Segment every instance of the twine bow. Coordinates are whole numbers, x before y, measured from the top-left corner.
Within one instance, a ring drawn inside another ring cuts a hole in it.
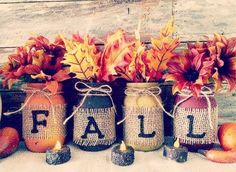
[[[32,93],[27,99],[23,105],[22,105],[20,109],[19,109],[15,111],[2,113],[7,116],[18,113],[19,112],[23,110],[27,105],[34,95],[38,93],[42,94],[45,98],[46,97],[49,102],[51,106],[52,114],[54,122],[55,123],[56,123],[55,116],[55,111],[52,100],[51,100],[50,96],[56,95],[45,91],[48,88],[41,89],[43,90],[33,88],[31,87],[27,87],[23,89],[20,89],[25,92],[32,92]],[[61,92],[56,93],[58,94]]]
[[[125,94],[128,95],[137,96],[141,94],[144,94],[149,95],[155,98],[155,99],[163,111],[169,116],[173,118],[174,118],[173,115],[166,111],[159,99],[158,100],[157,95],[160,95],[161,91],[160,87],[156,86],[155,87],[143,88],[128,88],[125,90]],[[127,118],[127,116],[125,116],[125,118],[118,122],[117,125],[118,125],[124,122]]]
[[[208,118],[210,127],[213,131],[213,127],[211,115],[211,103],[208,95],[213,93],[212,89],[206,86],[203,86],[201,91],[200,93],[206,98],[208,107]],[[192,92],[191,94],[187,94],[182,92],[179,92],[181,96],[182,95],[187,97],[183,99],[177,103],[174,107],[172,115],[174,118],[174,115],[178,106],[186,101],[192,97],[193,96]]]
[[[91,95],[100,95],[100,96],[103,94],[91,94],[91,92],[97,92],[102,93],[110,98],[112,105],[112,107],[114,110],[116,114],[116,111],[114,103],[112,97],[111,98],[112,88],[108,85],[102,85],[98,87],[94,87],[90,86],[83,82],[77,82],[74,87],[75,87],[75,89],[79,92],[84,94],[84,96],[80,103],[69,117],[67,117],[63,123],[65,125],[78,111],[84,103],[87,97]],[[80,84],[84,86],[86,87],[84,88],[80,88],[79,89],[78,84]]]

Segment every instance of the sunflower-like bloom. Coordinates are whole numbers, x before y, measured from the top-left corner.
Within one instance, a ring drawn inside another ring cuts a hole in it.
[[[69,78],[61,63],[65,52],[64,42],[61,38],[57,37],[54,43],[50,43],[48,39],[42,36],[33,37],[29,38],[24,46],[17,48],[14,54],[9,55],[8,61],[1,69],[1,74],[3,77],[3,85],[6,86],[7,84],[10,89],[12,84],[16,82],[18,79],[22,79],[23,76],[27,81],[33,79],[49,82],[49,81],[54,81],[59,82]]]
[[[191,49],[184,52],[178,57],[168,63],[167,65],[169,69],[169,72],[164,76],[166,81],[175,81],[175,83],[172,90],[173,94],[184,89],[189,89],[197,97],[200,93],[202,86],[208,83],[209,74],[212,69],[213,63],[213,61],[204,60],[204,53],[199,53],[199,51],[194,48],[191,48]]]
[[[236,37],[231,38],[227,40],[224,36],[217,34],[215,34],[213,39],[209,39],[208,42],[209,49],[212,57],[214,57],[215,63],[212,78],[213,78],[215,82],[216,90],[218,90],[223,87],[222,86],[222,82],[225,81],[227,82],[229,86],[229,90],[231,91],[236,88]]]

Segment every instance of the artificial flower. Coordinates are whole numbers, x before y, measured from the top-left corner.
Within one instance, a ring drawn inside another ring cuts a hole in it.
[[[21,47],[17,48],[16,52],[8,57],[9,61],[5,64],[1,70],[3,78],[3,85],[6,86],[6,84],[10,88],[13,83],[18,80],[23,78],[27,78],[31,77],[32,80],[36,81],[42,81],[46,82],[46,85],[53,81],[59,82],[70,78],[66,71],[61,64],[65,51],[63,40],[57,37],[54,43],[50,43],[48,39],[42,36],[38,36],[29,38],[25,45]],[[54,93],[57,90],[53,90]]]
[[[209,39],[208,42],[209,50],[211,54],[215,61],[213,76],[212,76],[215,82],[216,87],[216,91],[222,88],[222,82],[225,81],[227,82],[229,86],[229,90],[231,91],[236,88],[236,37],[231,38],[227,39],[223,36],[215,33],[213,39]]]
[[[208,83],[209,73],[211,73],[213,62],[211,61],[204,61],[204,53],[199,53],[195,48],[194,50],[193,48],[189,50],[184,52],[179,57],[175,58],[167,64],[169,70],[168,74],[165,74],[165,80],[168,81],[174,81],[173,91],[172,89],[173,94],[184,89],[188,89],[191,90],[194,95],[197,96],[200,94],[201,89],[203,85]]]
[[[31,75],[36,74],[40,72],[40,68],[36,65],[33,65],[32,62],[32,57],[28,52],[28,48],[26,47],[19,47],[15,50],[17,51],[13,54],[9,55],[8,60],[9,61],[5,64],[3,66],[1,69],[1,74],[3,77],[3,87],[8,86],[8,88],[11,88],[14,83],[22,76],[26,74]]]

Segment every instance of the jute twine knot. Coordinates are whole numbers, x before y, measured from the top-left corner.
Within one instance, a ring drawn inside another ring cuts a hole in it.
[[[87,84],[83,82],[80,81],[76,83],[74,87],[76,90],[84,96],[79,105],[79,106],[76,107],[72,114],[68,117],[67,117],[63,123],[65,125],[78,111],[84,103],[87,97],[90,96],[107,96],[109,97],[112,104],[112,109],[113,107],[115,114],[116,112],[116,111],[114,103],[112,97],[111,98],[112,88],[108,85],[102,85],[98,87],[94,87],[90,86]],[[82,85],[86,88],[81,88],[78,86],[80,84]],[[92,95],[92,92],[99,92],[97,93],[93,93]]]
[[[206,86],[203,86],[201,91],[200,92],[206,99],[207,100],[208,112],[208,118],[210,127],[213,131],[214,128],[213,127],[211,113],[211,109],[212,109],[210,100],[209,95],[212,94],[213,94],[213,93],[212,89]],[[175,113],[178,106],[183,103],[185,102],[193,96],[192,92],[191,94],[187,94],[183,92],[178,92],[181,96],[185,96],[187,97],[183,99],[176,103],[176,105],[174,107],[172,115],[174,119],[174,117]]]
[[[163,111],[169,116],[173,118],[174,118],[173,114],[170,113],[166,111],[164,107],[157,96],[159,96],[161,93],[161,88],[157,86],[153,86],[155,87],[143,88],[128,88],[125,90],[125,94],[129,96],[133,96],[148,95],[152,96],[157,102]],[[123,119],[116,124],[119,125],[125,121],[128,117],[129,116],[125,116],[124,119]]]
[[[45,97],[46,97],[50,104],[51,110],[52,110],[52,114],[54,122],[55,123],[56,123],[55,116],[55,111],[52,100],[51,100],[50,96],[53,96],[61,93],[63,92],[58,92],[55,94],[49,93],[51,92],[45,91],[47,90],[46,86],[44,89],[38,89],[30,87],[26,87],[22,89],[21,90],[27,93],[31,93],[30,96],[29,96],[21,107],[21,108],[15,111],[9,112],[4,112],[3,114],[7,116],[18,113],[19,112],[23,110],[28,104],[32,98],[35,94],[39,93]]]

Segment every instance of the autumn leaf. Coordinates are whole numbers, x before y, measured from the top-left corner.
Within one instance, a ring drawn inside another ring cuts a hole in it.
[[[131,48],[132,52],[131,54],[132,58],[131,58],[132,60],[128,67],[129,67],[129,72],[130,72],[133,79],[131,80],[136,81],[141,81],[139,82],[147,81],[149,80],[146,75],[146,62],[144,57],[146,56],[145,47],[145,45],[141,42],[139,37],[136,37],[135,42],[132,46]]]
[[[8,89],[11,89],[13,85],[17,80],[18,79],[9,79],[7,82]]]
[[[173,23],[173,18],[171,18],[165,27],[161,29],[159,38],[151,38],[152,49],[151,47],[151,49],[147,51],[147,54],[145,58],[148,75],[150,78],[150,80],[157,80],[162,78],[162,74],[167,68],[167,64],[169,60],[177,56],[173,51],[174,51],[179,44],[179,39],[177,38],[172,38],[172,34],[174,30]]]
[[[123,30],[119,29],[115,33],[108,35],[108,36],[106,40],[104,49],[101,55],[101,58],[100,63],[101,69],[99,72],[99,79],[102,80],[109,81],[111,76],[119,75],[118,74],[116,70],[122,72],[118,69],[125,69],[126,67],[131,61],[132,55],[131,57],[132,51],[133,50],[129,47],[132,45],[132,42],[128,40],[127,41],[126,34]]]
[[[78,42],[73,40],[65,40],[65,44],[67,52],[64,57],[64,60],[61,62],[66,65],[69,65],[69,70],[70,72],[75,74],[76,76],[75,77],[82,80],[90,80],[95,76],[97,75],[99,54],[95,45],[96,44],[91,44],[89,37],[90,36],[85,36],[83,41]]]
[[[68,74],[69,73],[66,68],[63,70],[59,70],[56,74],[52,76],[53,80],[60,82],[71,78],[70,77]]]
[[[41,70],[39,74],[31,75],[31,78],[34,79],[39,79],[49,81],[53,78],[51,77],[53,76],[49,75],[46,74],[42,71]]]
[[[56,94],[58,91],[58,89],[59,85],[57,81],[48,81],[47,83],[46,81],[46,85],[45,89],[49,90],[52,94]]]
[[[172,16],[167,23],[165,27],[161,28],[160,33],[160,38],[166,38],[170,36],[171,36],[174,31],[174,17]]]
[[[39,66],[32,64],[30,64],[24,67],[24,73],[32,75],[39,74],[41,70]]]

